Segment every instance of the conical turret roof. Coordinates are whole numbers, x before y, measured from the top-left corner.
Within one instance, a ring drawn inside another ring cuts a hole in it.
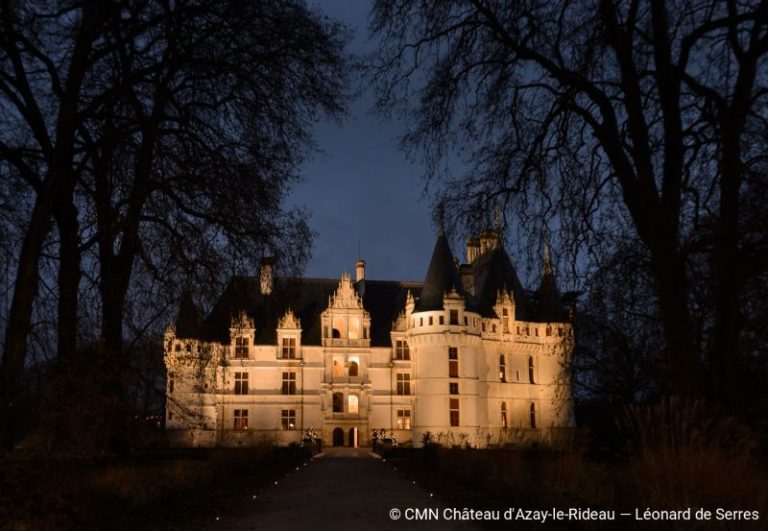
[[[419,301],[416,306],[415,312],[442,310],[444,294],[454,290],[459,293],[463,292],[459,274],[445,234],[441,229],[436,241]]]
[[[541,282],[537,294],[538,307],[537,316],[539,321],[546,322],[563,322],[567,320],[567,312],[563,304],[562,296],[558,287],[551,261],[549,245],[545,244],[544,261]]]

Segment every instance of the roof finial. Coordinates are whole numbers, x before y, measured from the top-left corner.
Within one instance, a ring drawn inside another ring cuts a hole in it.
[[[545,274],[552,274],[553,270],[551,256],[550,241],[550,237],[548,228],[544,228],[544,241],[543,258],[544,262],[543,266],[543,270]]]
[[[438,235],[445,235],[444,218],[444,204],[441,200],[437,206],[437,215],[438,231]]]

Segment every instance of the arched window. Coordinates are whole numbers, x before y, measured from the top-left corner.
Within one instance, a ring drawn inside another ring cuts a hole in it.
[[[529,379],[529,383],[533,384],[535,383],[534,370],[534,361],[532,356],[528,356],[528,367]]]
[[[348,397],[348,407],[347,412],[356,414],[359,410],[359,400],[356,395],[350,394]]]
[[[505,402],[501,402],[501,426],[504,430],[508,427],[507,418],[507,407]]]
[[[333,393],[333,413],[343,413],[343,402],[344,402],[342,393]]]
[[[341,336],[341,334],[339,330],[335,328],[333,328],[332,333],[332,338],[340,338]]]
[[[534,429],[536,429],[536,410],[535,403],[531,403],[530,406],[530,427]]]
[[[359,367],[357,362],[355,361],[350,361],[348,371],[348,376],[353,377],[359,376],[358,375],[359,371]]]
[[[506,370],[505,355],[500,353],[499,358],[499,377],[501,382],[506,382]]]

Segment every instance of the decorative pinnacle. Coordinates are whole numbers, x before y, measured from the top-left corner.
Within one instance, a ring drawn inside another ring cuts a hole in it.
[[[545,229],[544,236],[544,240],[543,259],[544,263],[543,266],[543,270],[545,274],[552,274],[553,270],[551,256],[550,242],[549,235],[549,231]]]
[[[438,234],[443,236],[445,232],[444,221],[444,205],[442,201],[437,205],[437,212]]]

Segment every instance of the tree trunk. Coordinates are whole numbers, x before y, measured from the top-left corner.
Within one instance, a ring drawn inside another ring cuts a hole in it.
[[[707,377],[698,350],[693,323],[688,305],[688,284],[684,261],[676,246],[676,239],[667,237],[663,228],[659,228],[657,233],[649,243],[651,254],[651,267],[656,286],[665,342],[665,356],[667,363],[667,393],[692,397],[704,397],[707,393]]]
[[[2,424],[2,444],[4,449],[10,449],[19,435],[18,422],[20,415],[20,399],[27,347],[27,340],[31,327],[33,304],[37,294],[39,285],[39,263],[44,243],[51,229],[50,215],[52,210],[46,196],[38,195],[21,247],[18,268],[5,336],[0,379],[0,398],[2,402],[0,409],[0,416]]]

